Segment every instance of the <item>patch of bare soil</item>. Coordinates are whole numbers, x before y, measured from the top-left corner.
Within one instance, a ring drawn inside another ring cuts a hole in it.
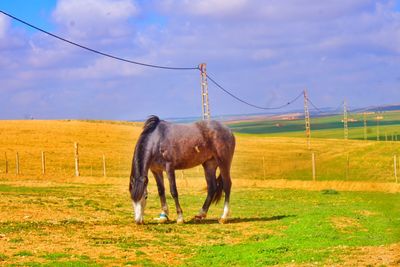
[[[400,242],[395,244],[375,247],[376,246],[371,246],[354,248],[349,255],[345,257],[340,265],[347,266],[400,266]]]
[[[334,217],[330,219],[334,227],[339,231],[345,233],[350,233],[354,231],[366,231],[366,229],[362,227],[362,226],[358,221],[358,220],[353,218],[347,217]]]

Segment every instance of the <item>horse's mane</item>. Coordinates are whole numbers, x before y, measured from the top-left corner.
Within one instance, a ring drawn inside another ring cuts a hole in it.
[[[149,135],[156,129],[161,120],[155,115],[151,115],[145,122],[144,124],[142,133],[140,135],[135,148],[132,170],[130,181],[130,188],[132,199],[137,202],[142,198],[144,191],[146,184],[147,186],[148,178],[142,175],[143,172],[144,162],[146,156],[146,148]]]

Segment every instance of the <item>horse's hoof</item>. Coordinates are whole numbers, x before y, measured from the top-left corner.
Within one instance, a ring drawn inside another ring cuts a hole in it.
[[[221,218],[218,220],[220,224],[226,224],[228,222],[228,218]]]
[[[177,220],[177,224],[184,224],[184,219],[182,218],[178,218]]]
[[[153,219],[156,221],[161,224],[165,223],[169,220],[167,215],[165,214],[160,214],[160,216]]]
[[[168,219],[166,218],[160,218],[156,221],[158,221],[158,223],[162,224],[168,222]]]
[[[206,218],[206,214],[198,214],[200,215],[195,215],[194,219],[198,221],[203,220]]]

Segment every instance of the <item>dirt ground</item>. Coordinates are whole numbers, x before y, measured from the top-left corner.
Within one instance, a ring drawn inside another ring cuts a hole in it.
[[[348,266],[400,266],[400,243],[392,244],[384,246],[375,247],[371,246],[354,248],[349,255],[343,258],[343,265]]]

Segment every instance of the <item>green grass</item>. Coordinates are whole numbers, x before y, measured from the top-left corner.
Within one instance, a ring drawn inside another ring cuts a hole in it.
[[[50,260],[56,260],[64,258],[70,258],[72,255],[64,253],[48,253],[46,254],[41,256],[42,258]]]
[[[0,253],[0,262],[2,261],[6,261],[4,260],[8,259],[8,255],[7,257],[5,254]]]
[[[204,199],[206,193],[190,188],[181,188],[181,202],[187,223],[180,226],[173,222],[162,225],[156,224],[151,219],[159,213],[159,202],[154,184],[150,186],[147,212],[145,218],[147,223],[142,226],[134,225],[131,213],[131,206],[126,190],[120,191],[120,183],[113,186],[80,185],[79,190],[71,190],[68,194],[70,199],[80,199],[91,194],[92,203],[98,203],[102,207],[113,206],[115,201],[121,202],[122,206],[119,213],[107,208],[97,211],[86,205],[75,207],[77,219],[67,219],[59,214],[70,212],[69,201],[53,203],[52,219],[37,218],[30,222],[7,221],[0,224],[0,232],[11,238],[5,244],[6,251],[0,251],[3,262],[23,266],[96,266],[118,264],[149,266],[160,266],[168,262],[173,265],[203,266],[210,265],[219,266],[229,264],[237,266],[260,266],[282,264],[343,264],[343,258],[358,247],[387,245],[400,242],[400,195],[374,192],[346,192],[329,189],[318,191],[311,191],[256,188],[252,189],[234,188],[232,195],[232,218],[229,224],[221,225],[216,221],[222,211],[222,203],[211,207],[208,219],[202,223],[195,223],[190,217],[196,214]],[[9,198],[17,205],[28,198],[32,200],[40,197],[44,202],[59,197],[58,190],[52,190],[43,195],[32,195],[27,185],[23,193],[16,187],[8,187],[8,194],[1,198],[7,203]],[[22,251],[15,250],[15,241],[23,238],[26,249]],[[55,242],[54,246],[41,246],[41,242],[47,242],[47,237]],[[171,220],[175,219],[172,199],[168,197],[171,210]],[[28,207],[32,210],[40,207],[34,200]],[[90,252],[86,255],[82,255],[82,251]],[[6,208],[2,203],[1,209]]]
[[[240,199],[247,198],[246,204],[249,208],[248,213],[254,213],[257,208],[268,207],[268,214],[291,214],[276,221],[277,225],[286,229],[276,235],[254,236],[247,242],[232,245],[223,243],[199,248],[196,256],[188,261],[188,265],[199,266],[220,265],[251,266],[259,266],[294,263],[298,264],[313,263],[324,264],[329,260],[334,262],[336,253],[343,253],[343,246],[355,247],[360,246],[375,246],[397,242],[400,237],[399,195],[385,195],[373,193],[349,193],[343,192],[333,195],[328,195],[318,192],[290,191],[284,190],[274,191],[258,190],[252,192],[250,198],[243,192],[239,197]],[[331,221],[336,217],[350,218],[354,223],[339,229],[335,228]],[[366,211],[377,214],[373,216],[363,216],[361,211]]]
[[[17,253],[14,254],[14,256],[20,257],[24,257],[33,256],[33,253],[29,251],[24,250],[22,251],[21,251]]]

